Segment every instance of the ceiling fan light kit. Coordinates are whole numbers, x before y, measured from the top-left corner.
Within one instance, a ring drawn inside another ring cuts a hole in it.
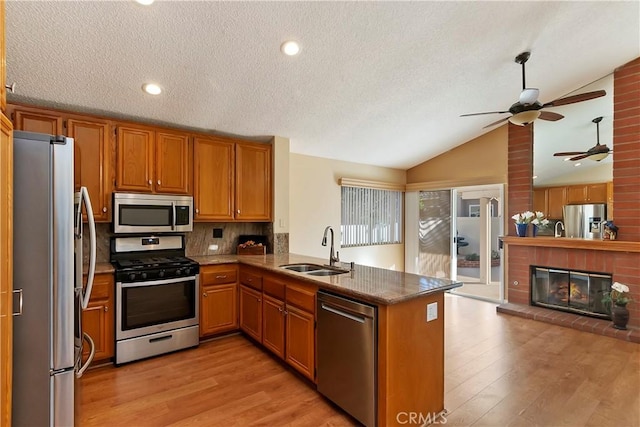
[[[524,111],[516,114],[510,117],[509,120],[512,124],[523,126],[530,124],[540,116],[541,112],[537,110],[530,110],[528,111]]]
[[[565,159],[565,161],[569,160],[574,161],[580,160],[585,158],[594,161],[600,161],[606,158],[608,155],[614,153],[605,145],[601,145],[599,139],[599,124],[603,117],[596,117],[591,121],[596,124],[597,132],[597,144],[586,151],[582,152],[562,152],[554,153],[554,156],[572,156],[571,158]],[[577,166],[580,164],[578,163],[573,166]]]
[[[606,92],[603,90],[574,95],[554,100],[543,104],[538,101],[539,89],[535,88],[527,88],[525,74],[525,64],[530,57],[530,52],[522,52],[515,58],[515,62],[522,65],[522,90],[520,94],[518,102],[514,103],[508,110],[466,114],[460,115],[462,117],[491,114],[499,114],[510,113],[511,117],[503,118],[483,127],[486,128],[502,123],[507,120],[514,124],[522,126],[528,125],[537,119],[548,121],[556,121],[562,119],[564,115],[549,111],[540,111],[546,108],[571,104],[605,96]]]

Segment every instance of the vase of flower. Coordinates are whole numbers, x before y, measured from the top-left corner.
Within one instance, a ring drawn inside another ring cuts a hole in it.
[[[616,303],[612,308],[612,316],[613,326],[615,329],[626,330],[626,327],[629,320],[629,312],[625,303],[624,305]]]
[[[526,237],[527,233],[528,224],[526,223],[517,223],[515,224],[516,228],[517,236],[522,237]]]

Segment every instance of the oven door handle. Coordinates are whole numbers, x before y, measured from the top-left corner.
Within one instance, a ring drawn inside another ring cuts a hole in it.
[[[129,283],[119,282],[119,285],[123,288],[127,288],[148,286],[152,286],[168,284],[196,280],[197,276],[189,276],[185,277],[181,277],[172,279],[157,280],[140,282],[133,282]]]

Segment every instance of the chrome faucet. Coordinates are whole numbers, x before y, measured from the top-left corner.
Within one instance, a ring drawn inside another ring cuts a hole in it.
[[[331,226],[327,226],[324,231],[322,242],[322,246],[327,246],[327,234],[330,230],[331,236],[330,252],[329,259],[329,265],[332,266],[337,262],[339,262],[339,252],[336,252],[334,257],[334,234],[333,230]]]
[[[562,221],[557,221],[555,225],[555,232],[554,237],[560,237],[562,236],[562,232],[563,231],[565,230],[565,227]],[[558,231],[558,226],[560,226],[561,227],[562,231],[561,231]]]

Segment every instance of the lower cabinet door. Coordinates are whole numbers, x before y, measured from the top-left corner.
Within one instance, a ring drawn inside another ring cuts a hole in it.
[[[251,337],[258,341],[262,341],[262,294],[254,290],[243,285],[240,285],[239,296],[240,316],[240,328]]]
[[[200,308],[201,312],[200,321],[200,337],[234,330],[238,328],[238,312],[237,283],[226,284],[209,286],[203,286],[200,301]]]
[[[308,378],[315,381],[314,326],[314,315],[290,305],[286,305],[286,362]]]
[[[96,274],[94,281],[91,297],[87,307],[82,313],[82,324],[83,332],[87,333],[93,340],[95,347],[94,361],[100,361],[109,359],[114,356],[115,338],[114,288],[114,278],[113,274]],[[83,361],[87,358],[90,350],[88,345],[85,341],[83,348]],[[82,278],[86,283],[86,275]]]
[[[265,347],[284,360],[285,350],[285,329],[284,302],[280,300],[263,294],[263,337],[262,342]]]

